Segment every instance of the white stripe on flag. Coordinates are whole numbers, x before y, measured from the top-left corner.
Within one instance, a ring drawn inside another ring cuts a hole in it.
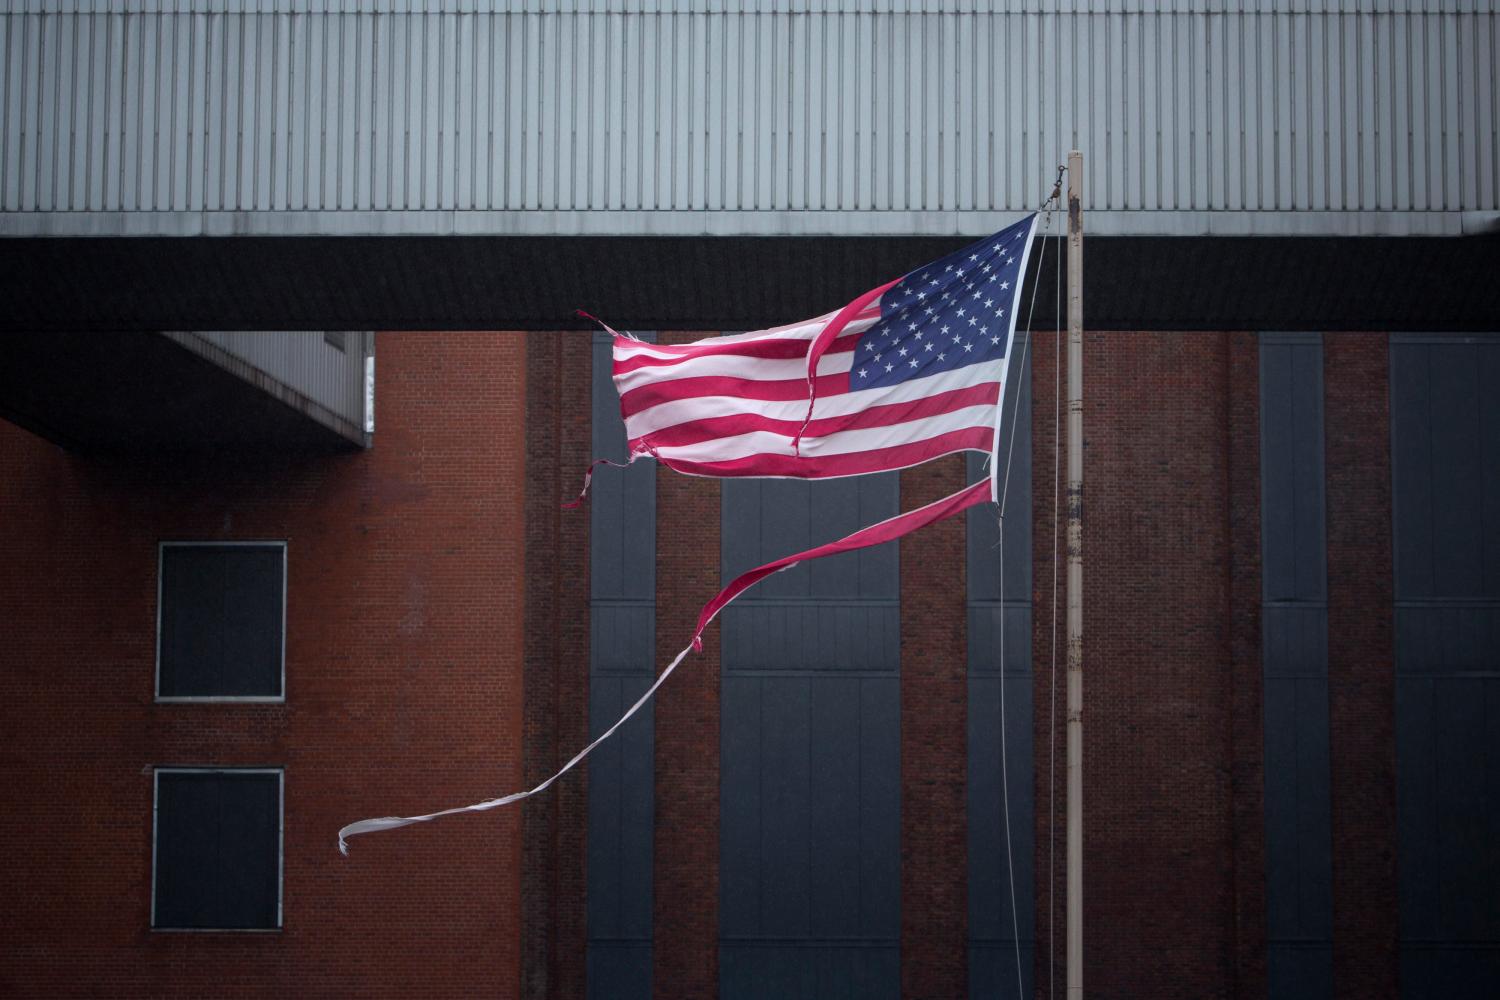
[[[842,431],[822,437],[804,436],[801,441],[801,454],[809,459],[881,450],[903,444],[916,443],[969,427],[992,431],[994,404],[988,403],[881,427]],[[757,455],[789,455],[793,453],[786,435],[767,431],[754,432],[717,438],[688,445],[659,447],[653,451],[659,459],[691,462],[726,462]]]
[[[722,395],[688,396],[662,403],[631,415],[625,421],[627,437],[634,440],[681,423],[743,413],[753,414],[769,418],[800,421],[806,413],[806,402],[802,399],[781,401],[757,400]],[[1002,365],[999,361],[979,366],[956,369],[894,385],[820,397],[815,404],[814,420],[853,414],[872,407],[913,401],[955,389],[1000,381]]]
[[[676,364],[650,365],[614,376],[615,384],[621,395],[644,384],[663,383],[688,378],[720,376],[755,381],[806,380],[806,357],[780,359],[747,357],[736,354],[707,354],[680,360]],[[829,352],[819,359],[818,375],[848,372],[852,365],[853,351]],[[850,332],[856,333],[872,324],[863,323],[858,326],[850,323]]]
[[[727,345],[740,345],[767,340],[810,340],[825,327],[834,314],[830,314],[779,329],[717,336],[708,341],[700,341],[693,344],[666,345],[637,341],[617,344],[614,354],[616,360],[640,357],[671,359],[692,355],[692,348],[708,344],[716,346]]]

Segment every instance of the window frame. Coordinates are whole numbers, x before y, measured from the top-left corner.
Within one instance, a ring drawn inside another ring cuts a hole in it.
[[[286,656],[288,567],[287,540],[266,540],[192,541],[159,540],[156,581],[156,639],[155,648],[154,701],[158,704],[189,703],[286,703]],[[279,693],[275,695],[162,695],[161,690],[163,594],[165,552],[168,547],[177,548],[256,548],[278,548],[281,560],[281,588],[279,666]]]
[[[153,767],[153,800],[152,804],[150,898],[148,928],[151,932],[176,933],[220,933],[275,934],[284,931],[284,862],[285,766],[202,766],[160,765]],[[159,804],[160,776],[164,774],[216,774],[220,775],[275,774],[277,778],[276,922],[274,927],[168,927],[156,926],[159,828]]]

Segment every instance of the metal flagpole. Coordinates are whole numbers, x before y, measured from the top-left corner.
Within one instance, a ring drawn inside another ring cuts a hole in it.
[[[1082,314],[1082,154],[1074,149],[1068,156],[1068,323],[1067,532],[1066,626],[1067,630],[1067,780],[1066,797],[1067,819],[1066,1000],[1081,1000],[1082,994],[1082,683],[1083,665],[1082,614],[1083,604],[1082,571],[1083,443]]]

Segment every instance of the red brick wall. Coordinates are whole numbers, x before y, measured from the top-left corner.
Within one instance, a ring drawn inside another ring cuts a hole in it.
[[[1391,535],[1388,338],[1369,334],[1328,334],[1324,342],[1326,414],[1328,638],[1333,919],[1333,968],[1335,997],[1374,1000],[1398,996],[1398,968],[1394,714],[1393,585]]]
[[[584,995],[586,778],[580,773],[526,806],[356,839],[348,861],[333,848],[336,828],[354,819],[469,803],[540,779],[586,741],[588,708],[587,513],[558,511],[588,457],[588,351],[568,349],[564,333],[380,336],[375,450],[349,456],[118,460],[78,458],[0,422],[0,618],[8,628],[0,663],[9,808],[0,817],[10,934],[0,957],[0,994]],[[1085,987],[1092,996],[1259,997],[1265,992],[1260,615],[1258,346],[1254,334],[1092,333],[1086,338],[1085,651]],[[1336,986],[1340,996],[1395,997],[1397,978],[1387,350],[1384,338],[1336,335],[1325,341]],[[906,996],[960,996],[966,989],[964,522],[956,518],[902,544],[902,978]],[[287,767],[285,925],[280,934],[153,934],[148,928],[153,764],[273,764]],[[156,544],[161,538],[289,540],[288,703],[250,706],[153,705]],[[711,998],[718,990],[719,635],[714,627],[656,702],[655,995]],[[1037,996],[1064,985],[1064,767],[1056,761],[1057,824],[1048,827],[1053,399],[1053,338],[1042,334],[1033,346],[1034,644]],[[686,642],[700,606],[719,586],[720,484],[659,471],[657,647],[663,662]],[[962,485],[956,458],[902,474],[904,511]],[[1055,722],[1059,757],[1064,747],[1065,680],[1060,656]],[[1049,911],[1056,923],[1055,966],[1046,964]]]
[[[967,618],[965,518],[953,517],[900,540],[901,843],[901,978],[904,997],[961,997],[967,995]],[[965,462],[961,455],[940,459],[900,473],[901,510],[914,510],[963,489]]]
[[[526,571],[525,768],[528,788],[547,778],[589,741],[589,517],[587,507],[564,511],[560,504],[577,496],[590,459],[592,347],[590,331],[527,333]],[[579,998],[585,994],[587,775],[586,763],[522,806],[525,843],[522,880],[524,961],[522,994],[528,998]]]
[[[1223,334],[1093,333],[1085,338],[1084,650],[1084,989],[1093,996],[1206,998],[1230,996],[1235,949],[1234,742],[1234,666],[1230,622],[1234,546],[1231,520],[1229,342]],[[1051,340],[1037,345],[1036,475],[1039,510],[1051,514]],[[1047,600],[1037,601],[1037,746],[1046,746]],[[1064,953],[1064,844],[1061,838],[1065,772],[1059,760],[1056,859],[1056,959]],[[1059,649],[1058,755],[1064,754],[1065,686]],[[1050,516],[1036,518],[1039,555],[1050,556]],[[1045,752],[1038,752],[1038,813],[1046,809]],[[1039,950],[1046,949],[1045,893],[1038,893]],[[1051,582],[1050,563],[1039,557],[1036,572],[1042,598]],[[1046,873],[1046,840],[1038,839],[1038,873]],[[1046,989],[1045,968],[1040,960],[1039,993]],[[1055,974],[1059,994],[1065,981],[1060,965]]]
[[[1066,438],[1055,437],[1067,420],[1058,399],[1065,405],[1066,383],[1058,380],[1066,370],[1066,337],[1037,331],[1031,345],[1032,387],[1032,507],[1033,624],[1032,657],[1033,688],[1035,952],[1033,967],[1035,997],[1049,999],[1059,995],[1065,982],[1065,835],[1066,731],[1065,530]]]
[[[1230,588],[1229,621],[1232,680],[1230,777],[1232,801],[1233,872],[1231,996],[1256,1000],[1266,995],[1267,924],[1265,874],[1263,666],[1261,610],[1262,606],[1260,476],[1259,336],[1252,333],[1229,333],[1226,387],[1228,414]]]
[[[660,1000],[700,1000],[718,995],[720,683],[720,628],[717,622],[704,633],[702,653],[691,653],[655,697],[655,789],[653,994]],[[660,467],[657,482],[657,546],[656,647],[660,669],[687,644],[703,605],[720,587],[720,482],[687,476]],[[676,333],[660,337],[662,343],[683,343],[709,335],[704,333]]]
[[[0,812],[0,873],[7,891],[6,944],[0,951],[0,994],[136,996],[446,996],[516,994],[520,984],[521,811],[505,810],[357,838],[347,860],[336,852],[336,830],[353,819],[460,805],[520,787],[522,715],[524,340],[515,335],[477,334],[378,336],[376,445],[355,456],[81,459],[0,421],[0,616],[6,628],[0,674],[7,808]],[[159,764],[285,766],[284,931],[266,934],[150,932],[152,771]],[[157,543],[163,539],[285,539],[288,543],[287,702],[279,705],[155,705],[153,701]]]

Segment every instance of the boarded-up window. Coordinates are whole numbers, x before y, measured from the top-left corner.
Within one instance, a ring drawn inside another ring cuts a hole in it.
[[[283,656],[285,545],[279,542],[224,544],[165,543],[161,546],[159,602],[158,697],[164,699],[189,698],[247,698],[278,699],[283,696]]]
[[[152,926],[159,929],[278,929],[281,925],[281,771],[263,769],[206,770],[165,768],[156,770],[156,791]]]

